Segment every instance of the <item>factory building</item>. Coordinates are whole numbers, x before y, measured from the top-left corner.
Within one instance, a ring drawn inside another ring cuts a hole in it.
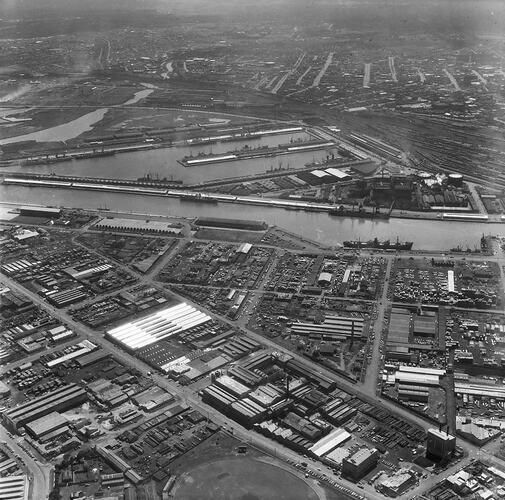
[[[42,396],[26,402],[19,406],[6,411],[3,415],[3,422],[5,426],[13,432],[17,432],[20,428],[33,421],[57,411],[63,411],[76,406],[88,399],[85,390],[76,384],[69,384],[48,393]]]
[[[427,446],[426,453],[428,457],[440,461],[445,460],[449,460],[454,452],[456,447],[456,437],[437,429],[433,428],[428,430],[427,435]]]
[[[415,484],[415,476],[409,469],[400,469],[391,476],[381,479],[377,485],[377,489],[387,496],[394,498],[404,493],[409,488]]]
[[[365,337],[364,319],[359,317],[348,317],[332,315],[327,315],[324,321],[318,324],[314,323],[302,322],[292,323],[291,330],[292,334],[310,338],[314,340],[319,340],[336,341],[345,340],[352,337],[361,338]]]
[[[286,364],[286,368],[297,375],[305,378],[317,384],[321,390],[325,392],[329,392],[335,389],[337,385],[335,381],[328,377],[320,373],[315,369],[311,367],[300,361],[293,359],[289,359]]]
[[[128,350],[137,350],[169,337],[180,334],[185,331],[205,323],[211,320],[211,317],[199,311],[192,306],[185,303],[182,303],[177,305],[163,309],[147,316],[111,329],[107,331],[106,335],[114,341],[120,344]]]
[[[309,450],[312,453],[318,458],[329,453],[344,443],[351,438],[351,434],[344,429],[340,428],[335,429],[326,436],[315,443]]]
[[[4,398],[9,397],[11,392],[10,389],[4,382],[0,381],[0,398]],[[1,362],[1,358],[0,360]]]
[[[11,476],[0,478],[0,499],[11,500],[28,500],[29,496],[29,490],[30,484],[25,475],[20,475],[16,476]]]
[[[58,208],[48,207],[24,206],[22,206],[19,210],[21,216],[33,217],[48,218],[59,218],[61,215],[61,209]]]
[[[77,287],[64,290],[52,290],[45,293],[45,296],[49,303],[50,303],[56,307],[59,308],[65,307],[74,303],[76,303],[87,298],[87,295],[84,290],[84,288],[82,285]]]
[[[318,279],[318,285],[322,287],[330,286],[332,278],[332,274],[327,272],[321,272]]]
[[[98,229],[123,232],[135,232],[170,235],[179,235],[183,229],[173,224],[159,221],[146,220],[126,219],[114,218],[108,219],[103,219],[96,223],[94,227]]]
[[[54,436],[59,432],[57,431],[64,432],[68,427],[68,421],[59,413],[54,411],[46,415],[27,424],[26,429],[27,433],[32,437],[40,441],[44,441],[48,436]]]
[[[371,449],[365,447],[361,448],[351,455],[342,460],[342,476],[356,482],[360,480],[373,469],[376,467],[379,457],[379,452],[376,448]]]

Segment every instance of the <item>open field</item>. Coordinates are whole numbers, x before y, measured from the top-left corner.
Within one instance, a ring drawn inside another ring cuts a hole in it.
[[[248,458],[236,458],[203,464],[183,474],[173,493],[176,500],[200,500],[204,498],[211,500],[229,500],[233,499],[250,500],[318,500],[318,496],[306,483],[290,473],[279,468]]]

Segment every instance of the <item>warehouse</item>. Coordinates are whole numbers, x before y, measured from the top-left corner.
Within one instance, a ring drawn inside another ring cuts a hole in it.
[[[25,426],[28,423],[45,416],[55,411],[63,411],[76,406],[85,401],[87,397],[85,390],[76,384],[69,384],[48,393],[40,397],[33,399],[3,413],[3,420],[6,427],[15,432],[21,427]]]
[[[60,291],[55,290],[47,292],[45,295],[48,301],[53,305],[58,308],[62,308],[85,299],[87,298],[87,294],[83,290],[83,286],[79,286],[74,288]]]
[[[434,313],[428,312],[421,316],[417,314],[414,318],[414,336],[435,337],[436,331],[436,318]]]
[[[501,400],[505,400],[505,389],[499,386],[488,386],[473,384],[468,384],[457,382],[455,384],[455,394],[470,395],[479,398],[485,397],[490,398]]]
[[[340,340],[345,340],[353,336],[357,338],[362,338],[365,336],[364,329],[364,319],[359,317],[347,317],[332,315],[328,315],[321,324],[298,322],[292,324],[291,329],[292,334],[310,338],[333,341]]]
[[[88,340],[83,340],[83,341],[75,345],[76,349],[50,360],[46,361],[45,363],[48,368],[53,368],[59,365],[67,362],[71,360],[92,352],[97,349],[97,345],[94,344]],[[50,354],[51,357],[54,354]]]
[[[318,285],[321,286],[325,287],[330,285],[331,283],[332,278],[332,274],[327,272],[321,272],[318,279]]]
[[[26,429],[27,433],[35,439],[40,440],[49,434],[53,433],[55,431],[68,427],[68,421],[59,413],[54,411],[46,415],[27,424]]]
[[[136,350],[155,343],[162,339],[177,335],[196,326],[201,325],[211,320],[211,317],[199,311],[190,305],[184,303],[166,308],[144,317],[124,324],[107,331],[106,335],[126,348],[132,350]]]
[[[242,398],[243,397],[250,392],[249,388],[237,381],[227,375],[223,375],[215,380],[215,384],[234,396],[238,398]]]
[[[407,469],[400,469],[393,474],[392,476],[381,479],[377,485],[377,489],[387,496],[391,497],[395,497],[402,494],[409,488],[415,484],[415,477],[414,473]]]
[[[402,401],[409,401],[424,402],[424,403],[428,402],[429,396],[429,392],[427,388],[420,386],[416,386],[400,385],[398,389],[398,399]]]
[[[356,482],[360,480],[376,466],[379,458],[379,453],[377,449],[369,449],[364,446],[348,457],[344,458],[342,462],[342,476]]]
[[[91,267],[88,265],[83,267],[79,269],[75,269],[74,267],[67,267],[62,271],[74,279],[79,280],[90,278],[104,273],[113,268],[112,264],[101,264],[99,265],[91,265]]]
[[[387,344],[394,343],[407,344],[409,341],[409,337],[411,325],[411,315],[409,311],[405,309],[394,308],[391,314],[387,340]]]
[[[80,368],[86,367],[101,361],[110,357],[110,354],[101,349],[96,351],[95,351],[85,355],[76,360],[77,364]]]
[[[0,478],[0,499],[11,500],[28,500],[29,496],[29,483],[26,475],[20,475],[18,476],[12,476]]]
[[[59,218],[61,214],[61,209],[52,207],[46,207],[26,206],[22,206],[19,210],[21,216],[34,217],[49,218],[53,219],[54,218]]]
[[[123,231],[127,232],[146,233],[173,235],[179,235],[182,230],[180,227],[173,224],[159,221],[128,219],[115,218],[111,219],[107,218],[108,219],[103,219],[96,223],[94,227],[98,229]]]
[[[405,366],[403,365],[399,367],[399,372],[412,373],[430,375],[443,376],[446,374],[446,370],[442,369],[427,368],[416,366]]]
[[[4,382],[0,381],[0,398],[4,398],[9,397],[11,393],[10,389]],[[1,362],[1,358],[0,360]]]
[[[344,429],[340,428],[335,429],[326,436],[315,443],[309,450],[311,452],[318,457],[325,455],[333,450],[351,438],[351,434]]]
[[[401,371],[397,371],[395,374],[395,379],[398,383],[403,384],[409,384],[423,386],[440,386],[440,379],[439,375],[433,374],[413,373]]]
[[[252,244],[248,243],[242,243],[235,252],[246,255],[249,253],[252,248]]]
[[[317,384],[318,384],[319,388],[326,392],[330,392],[336,388],[336,382],[330,378],[320,373],[311,367],[300,361],[293,359],[289,359],[286,364],[286,368],[290,371],[300,376],[312,381]],[[290,391],[292,390],[290,383]]]

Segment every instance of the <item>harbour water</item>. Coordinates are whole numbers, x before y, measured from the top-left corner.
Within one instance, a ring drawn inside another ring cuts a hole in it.
[[[161,178],[181,180],[185,183],[196,183],[208,181],[218,178],[226,178],[264,173],[272,168],[303,168],[306,163],[321,160],[335,151],[325,149],[272,157],[259,158],[189,167],[179,165],[178,160],[191,155],[195,156],[199,153],[223,153],[244,147],[275,146],[300,139],[305,140],[312,139],[306,132],[271,135],[243,141],[221,142],[210,144],[172,147],[118,154],[113,157],[104,157],[71,161],[53,164],[24,167],[19,166],[3,168],[2,172],[19,171],[23,172],[54,173],[61,175],[69,175],[105,178],[135,179],[147,173],[156,174]],[[218,134],[209,132],[208,136]]]
[[[101,207],[127,212],[192,217],[201,216],[261,220],[322,243],[334,246],[340,245],[343,241],[356,239],[367,240],[374,238],[413,241],[415,250],[448,250],[459,245],[463,248],[479,248],[481,234],[489,234],[505,237],[505,224],[493,224],[489,223],[401,219],[378,220],[332,217],[326,213],[314,212],[290,211],[278,208],[269,208],[221,203],[210,205],[171,198],[164,198],[117,193],[29,187],[22,186],[0,185],[0,198],[3,202],[26,203],[94,209]]]

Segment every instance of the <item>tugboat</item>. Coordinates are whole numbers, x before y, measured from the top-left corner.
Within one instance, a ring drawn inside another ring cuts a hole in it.
[[[349,248],[368,248],[384,250],[400,250],[407,251],[412,250],[413,242],[400,242],[397,237],[396,243],[391,243],[391,240],[380,241],[376,238],[373,239],[366,242],[363,242],[359,240],[355,241],[344,241],[343,243],[344,247]]]

